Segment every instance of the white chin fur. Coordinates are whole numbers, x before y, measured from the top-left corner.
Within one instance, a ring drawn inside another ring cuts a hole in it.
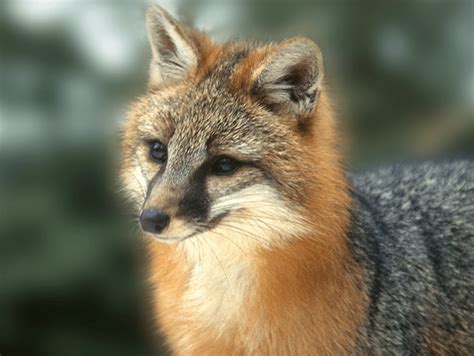
[[[233,258],[244,254],[249,255],[258,248],[270,248],[284,245],[293,239],[305,234],[310,230],[302,217],[294,209],[290,209],[286,202],[281,198],[275,189],[267,185],[260,184],[249,187],[230,195],[220,198],[213,204],[210,214],[210,219],[224,212],[229,212],[213,229],[195,235],[181,243],[190,263],[201,263],[203,250],[209,250],[226,260],[229,254]]]
[[[187,260],[187,265],[191,270],[191,277],[188,284],[188,288],[182,300],[182,308],[188,308],[193,320],[200,320],[203,324],[216,330],[225,330],[225,326],[232,327],[238,321],[240,308],[246,299],[251,297],[255,275],[252,255],[259,247],[270,248],[287,243],[292,239],[306,232],[307,228],[301,217],[282,200],[276,190],[266,185],[256,185],[220,199],[213,205],[210,216],[217,216],[226,211],[231,212],[211,230],[194,236],[180,243]],[[216,300],[220,303],[209,303],[209,300]]]

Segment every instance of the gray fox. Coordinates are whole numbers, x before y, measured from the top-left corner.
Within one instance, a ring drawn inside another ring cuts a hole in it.
[[[474,262],[474,163],[467,159],[444,163],[430,162],[392,166],[359,174],[348,174],[343,170],[335,118],[323,79],[323,59],[315,42],[301,37],[263,45],[240,42],[214,43],[204,34],[177,21],[157,5],[147,11],[147,25],[152,55],[148,91],[133,103],[122,131],[122,179],[125,191],[136,211],[149,248],[149,267],[155,318],[172,351],[177,354],[257,354],[280,355],[406,354],[468,355],[474,350]]]

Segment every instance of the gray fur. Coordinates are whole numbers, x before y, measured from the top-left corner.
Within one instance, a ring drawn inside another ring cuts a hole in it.
[[[396,165],[352,176],[354,202],[351,241],[355,258],[363,266],[369,294],[369,308],[364,330],[360,336],[360,348],[366,352],[389,354],[419,354],[431,348],[437,354],[467,354],[474,350],[474,162],[462,160],[456,162],[436,164],[432,162],[418,164]]]

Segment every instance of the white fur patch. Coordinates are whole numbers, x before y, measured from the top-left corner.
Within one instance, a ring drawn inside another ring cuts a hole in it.
[[[210,219],[226,211],[230,211],[229,215],[214,229],[221,234],[231,235],[235,235],[239,242],[252,247],[259,246],[268,248],[277,245],[283,244],[293,237],[303,234],[310,230],[304,220],[293,207],[290,208],[286,202],[280,197],[280,193],[270,186],[263,184],[257,184],[249,187],[230,195],[222,197],[215,202],[211,208]]]
[[[184,242],[189,262],[193,267],[187,291],[182,300],[182,306],[192,313],[193,320],[198,320],[205,326],[219,333],[224,332],[226,326],[231,326],[238,322],[240,309],[244,300],[250,294],[253,277],[250,260],[244,257],[236,248],[229,245],[224,247],[215,239],[197,239],[192,238]]]
[[[122,175],[123,181],[123,189],[130,201],[134,203],[136,210],[139,211],[142,203],[145,199],[147,186],[148,183],[146,179],[143,175],[142,171],[137,164],[131,168],[127,170],[127,174]]]
[[[265,185],[256,185],[233,194],[220,198],[211,209],[211,218],[229,210],[229,214],[212,230],[195,236],[181,243],[192,271],[187,291],[182,301],[182,306],[191,312],[194,317],[216,332],[225,332],[225,327],[235,326],[239,319],[245,316],[241,312],[246,299],[251,297],[252,287],[254,279],[253,253],[260,247],[268,248],[285,243],[291,238],[307,231],[302,219],[291,209],[286,204],[272,187]]]

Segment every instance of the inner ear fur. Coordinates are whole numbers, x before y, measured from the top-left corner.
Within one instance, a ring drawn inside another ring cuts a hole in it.
[[[302,37],[298,37],[284,41],[268,54],[256,71],[251,93],[264,107],[278,115],[292,115],[300,117],[313,112],[317,103],[323,81],[323,60],[318,46],[312,40]]]
[[[146,18],[148,37],[152,54],[149,76],[149,87],[153,88],[164,82],[180,81],[186,78],[198,65],[198,51],[190,33],[191,30],[185,25],[180,23],[176,20],[166,11],[158,5],[153,5],[147,11]]]

